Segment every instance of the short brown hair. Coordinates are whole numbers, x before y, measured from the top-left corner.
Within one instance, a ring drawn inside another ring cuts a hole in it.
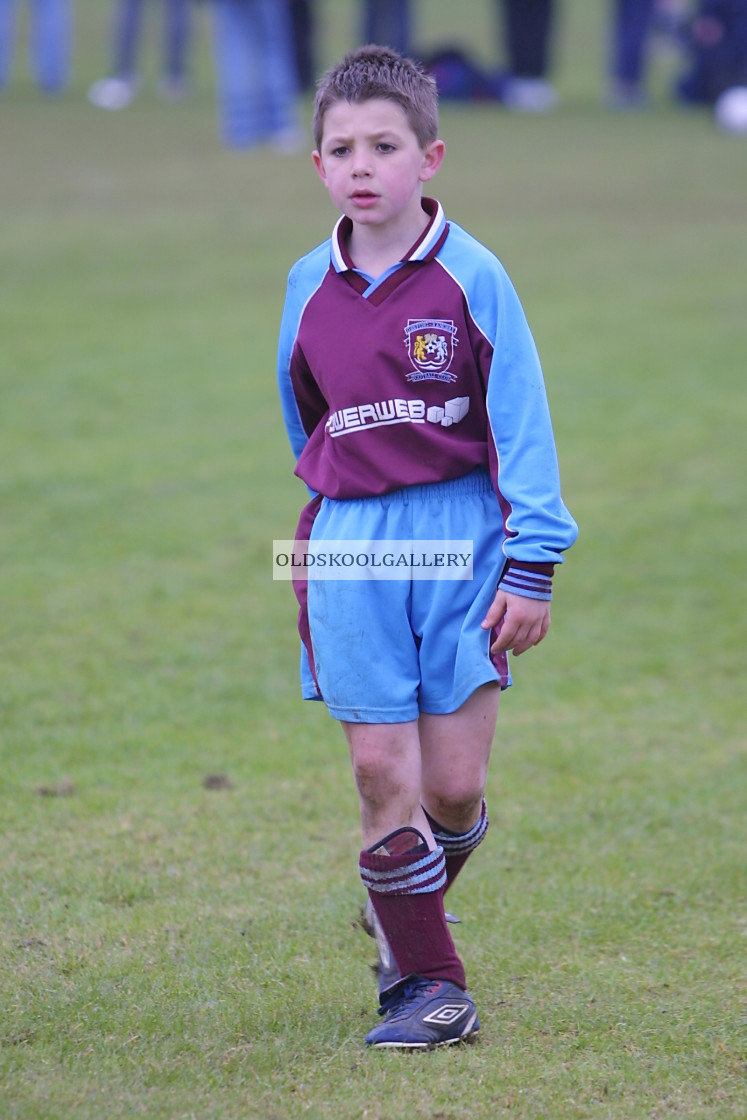
[[[367,45],[348,53],[341,62],[326,72],[319,81],[315,102],[312,128],[316,149],[321,149],[325,113],[337,102],[358,103],[374,99],[388,99],[400,105],[422,149],[438,137],[438,98],[436,82],[419,63],[387,47],[375,45]]]

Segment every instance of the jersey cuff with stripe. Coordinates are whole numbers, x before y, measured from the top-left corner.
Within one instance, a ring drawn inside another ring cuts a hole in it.
[[[526,597],[548,601],[552,599],[552,579],[555,565],[551,563],[532,563],[509,560],[498,585],[504,592]]]

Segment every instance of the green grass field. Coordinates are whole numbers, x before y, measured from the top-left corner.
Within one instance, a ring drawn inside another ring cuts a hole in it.
[[[297,1120],[565,1120],[569,1118],[731,1120],[747,1117],[747,817],[744,696],[747,289],[747,139],[719,135],[705,113],[678,110],[665,95],[673,60],[656,60],[649,111],[612,115],[601,106],[601,7],[567,0],[560,54],[561,107],[551,118],[512,118],[494,109],[442,108],[447,161],[435,185],[448,213],[499,253],[519,289],[543,357],[568,502],[582,535],[559,574],[549,639],[514,665],[516,685],[504,698],[490,782],[491,832],[449,899],[484,1029],[473,1046],[421,1055],[367,1053],[362,1037],[376,1019],[372,944],[359,928],[358,812],[342,735],[321,707],[298,700],[295,609],[289,585],[271,580],[271,540],[290,536],[305,492],[293,475],[275,391],[274,350],[287,270],[295,258],[328,235],[335,216],[308,158],[222,152],[217,141],[207,29],[201,18],[193,93],[183,105],[164,105],[147,89],[126,113],[105,115],[85,103],[85,87],[106,69],[107,4],[79,0],[75,88],[52,105],[37,96],[22,65],[0,101],[0,1111],[1,1120]],[[423,42],[458,36],[485,57],[489,5],[428,0]],[[352,42],[352,4],[323,0],[324,62]]]

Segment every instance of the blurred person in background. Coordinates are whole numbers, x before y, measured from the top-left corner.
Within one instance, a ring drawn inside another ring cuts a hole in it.
[[[144,7],[145,0],[117,0],[114,12],[113,51],[113,64],[111,76],[97,81],[89,88],[88,97],[92,104],[110,110],[122,109],[128,106],[138,91],[140,84],[137,66],[143,35]],[[180,100],[186,92],[187,57],[191,33],[191,0],[162,0],[163,33],[162,40],[163,48],[162,76],[158,88],[160,95],[169,100]]]
[[[643,106],[646,101],[646,77],[649,49],[653,35],[681,47],[685,21],[685,0],[613,0],[611,14],[609,60],[609,77],[607,101],[612,109],[635,109]]]
[[[747,0],[698,0],[695,13],[688,27],[686,46],[688,58],[688,70],[678,81],[675,92],[679,99],[687,103],[714,104],[727,90],[747,87]]]
[[[221,137],[227,147],[246,150],[264,142],[288,154],[299,151],[306,141],[301,125],[299,100],[300,84],[296,60],[291,12],[288,0],[210,0],[213,25],[213,38]]]
[[[613,0],[611,24],[610,67],[610,80],[608,94],[608,102],[611,107],[623,109],[640,107],[645,100],[644,83],[645,58],[648,35],[656,0]]]
[[[300,90],[307,91],[313,89],[317,70],[316,63],[316,0],[290,0],[290,9],[296,66]]]
[[[411,49],[412,6],[410,0],[364,0],[362,14],[362,44],[376,44],[388,46],[402,54],[409,54]]]
[[[557,101],[557,94],[550,80],[553,35],[556,16],[555,0],[499,0],[508,69],[502,81],[501,99],[508,108],[521,112],[540,113],[553,109]]]
[[[73,15],[72,0],[29,0],[30,20],[30,34],[29,51],[31,72],[38,88],[47,94],[52,95],[62,92],[68,84],[72,51],[72,31]],[[8,83],[11,74],[15,43],[17,0],[0,0],[0,91]]]
[[[516,112],[545,113],[557,104],[557,94],[550,80],[553,44],[557,7],[556,0],[493,0],[499,23],[499,37],[505,62],[495,69],[484,69],[467,50],[456,44],[446,44],[422,60],[428,70],[436,79],[442,96],[458,100],[497,100]],[[412,57],[411,47],[414,7],[409,0],[365,0],[363,10],[362,42],[384,44]]]

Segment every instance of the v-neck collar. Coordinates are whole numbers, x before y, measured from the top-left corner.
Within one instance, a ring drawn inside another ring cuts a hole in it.
[[[347,245],[353,226],[351,219],[343,215],[336,224],[331,239],[331,264],[336,272],[344,277],[360,295],[378,305],[412,270],[412,266],[433,258],[441,247],[448,232],[448,225],[441,205],[436,199],[422,198],[423,209],[430,217],[429,223],[421,235],[400,260],[394,264],[378,277],[373,277],[356,267],[350,256]]]

